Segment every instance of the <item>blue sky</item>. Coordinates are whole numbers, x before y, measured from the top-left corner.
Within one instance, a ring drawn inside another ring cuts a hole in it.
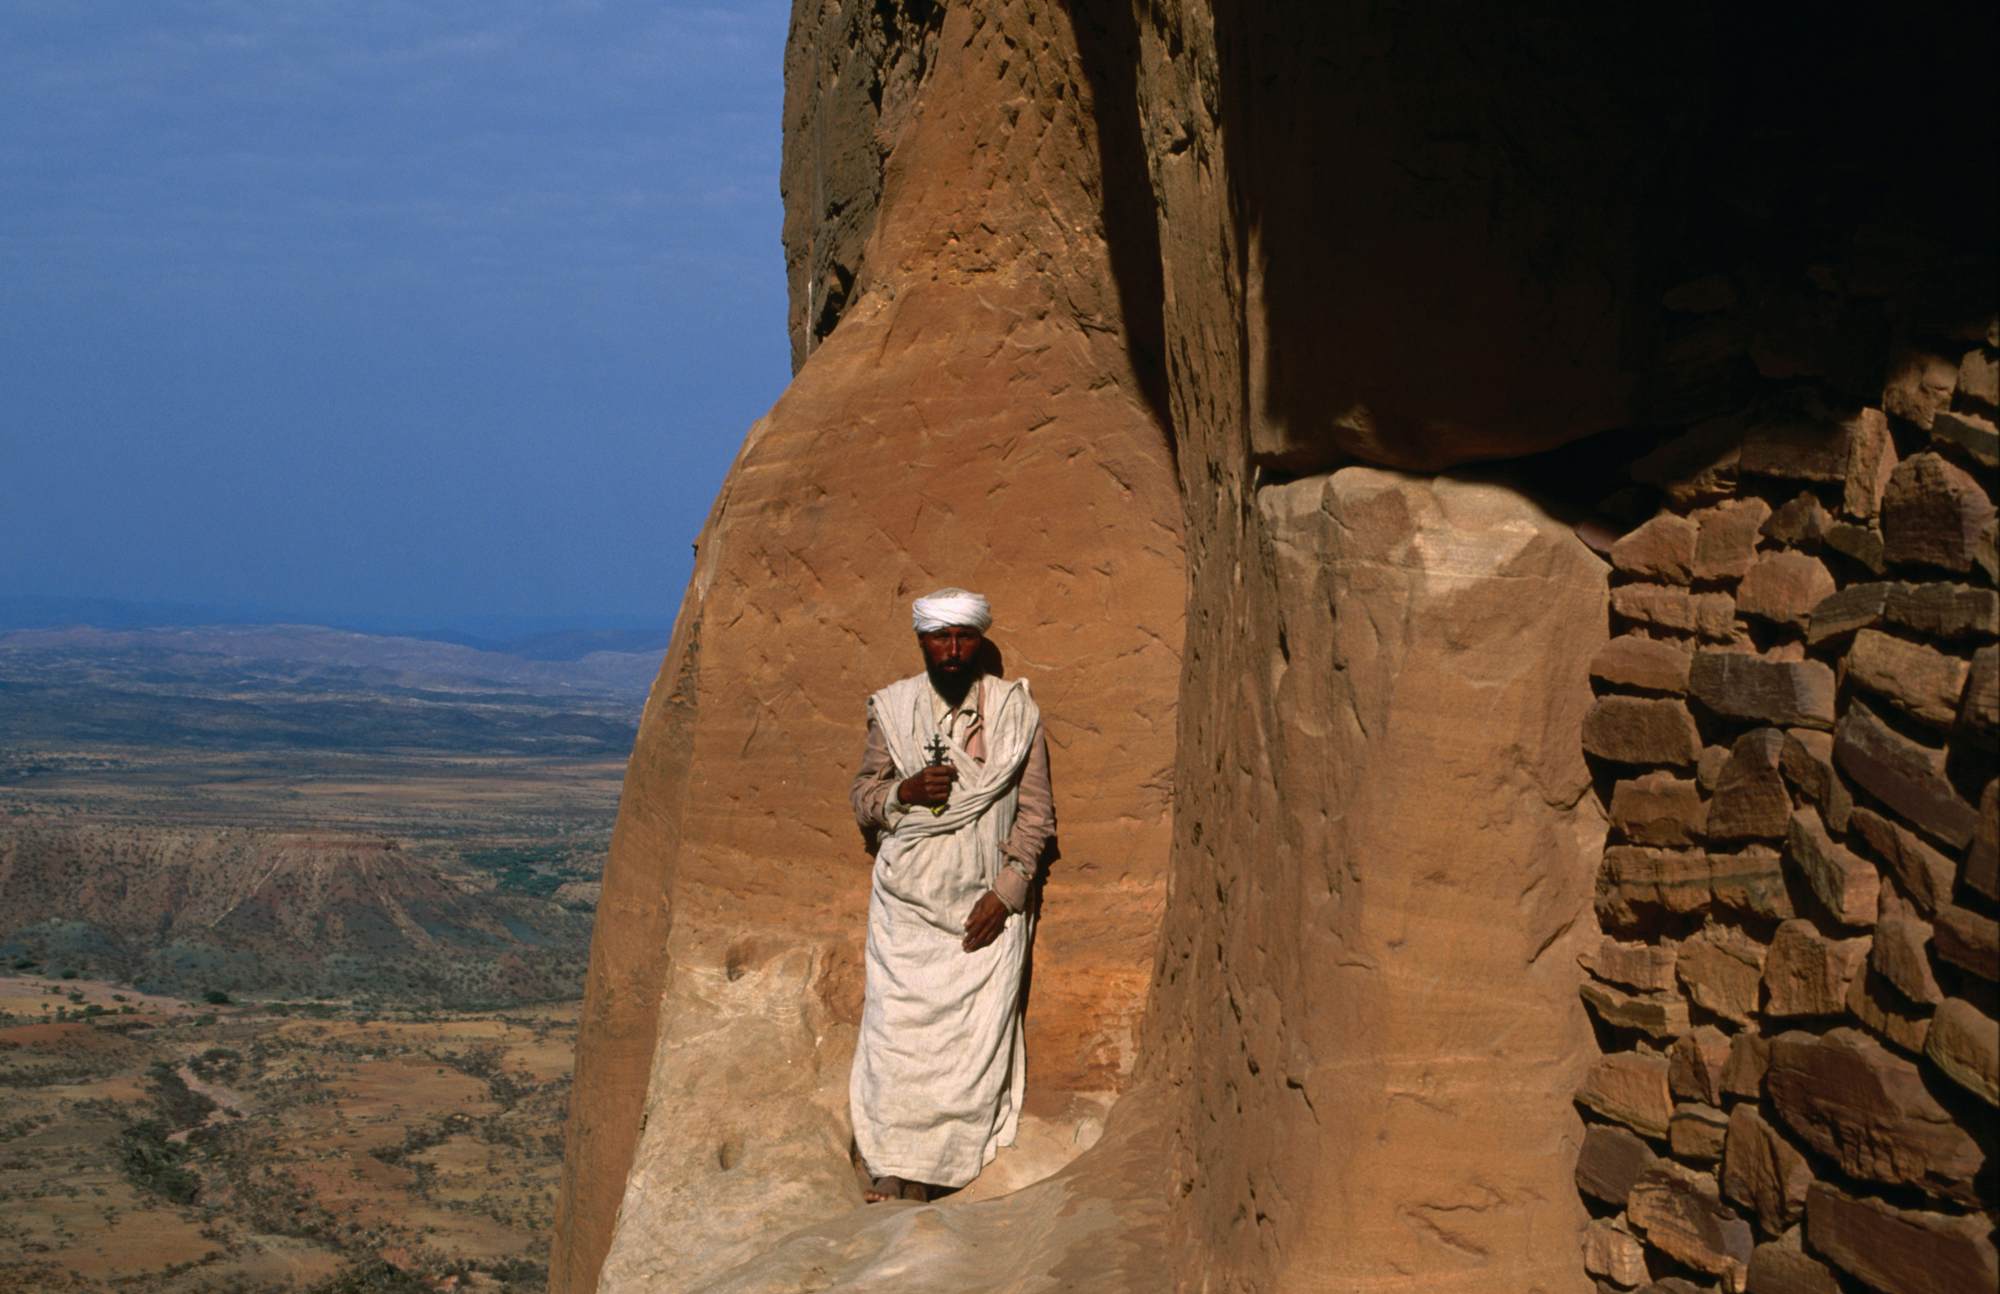
[[[787,377],[778,175],[782,51],[789,3],[589,3],[429,0],[0,0],[0,593],[256,604],[312,617],[644,614],[670,619],[688,571],[689,547],[746,426],[774,400]]]

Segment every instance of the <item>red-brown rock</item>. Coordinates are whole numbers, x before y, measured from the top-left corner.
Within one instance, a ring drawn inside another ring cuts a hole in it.
[[[1836,729],[1835,762],[1844,773],[1918,829],[1958,849],[1969,842],[1977,819],[1974,810],[1961,800],[1944,773],[1944,752],[1918,743],[1892,730],[1862,704],[1853,703]]]
[[[1864,525],[1845,522],[1836,522],[1828,528],[1824,541],[1824,548],[1844,555],[1878,576],[1886,571],[1884,545],[1880,529],[1873,525]]]
[[[1951,640],[1991,638],[2000,633],[2000,591],[1961,584],[1928,582],[1922,583],[1893,583],[1873,587],[1886,588],[1883,613],[1887,620],[1920,636]]]
[[[1845,425],[1848,439],[1841,510],[1850,517],[1871,519],[1877,516],[1887,484],[1898,462],[1897,455],[1887,422],[1881,410],[1869,408],[1861,411]]]
[[[1620,941],[1606,934],[1594,948],[1581,955],[1579,959],[1584,968],[1597,978],[1643,992],[1667,990],[1674,986],[1674,968],[1678,945],[1669,941],[1654,943]]]
[[[1877,922],[1869,957],[1870,967],[1914,1005],[1933,1007],[1944,999],[1932,970],[1929,949],[1933,929],[1930,924],[1912,915],[1886,916]]]
[[[1750,568],[1760,528],[1770,515],[1770,506],[1757,498],[1739,498],[1726,501],[1694,513],[1691,518],[1698,527],[1692,570],[1695,579],[1740,579]]]
[[[1880,976],[1865,968],[1851,980],[1847,1001],[1847,1010],[1872,1033],[1892,1046],[1912,1055],[1922,1054],[1931,1024],[1931,1008],[1914,1006]]]
[[[1648,1137],[1665,1140],[1673,1107],[1668,1081],[1668,1066],[1664,1057],[1636,1051],[1625,1051],[1603,1055],[1592,1068],[1575,1096],[1578,1103],[1612,1121],[1623,1124]]]
[[[1675,699],[1608,696],[1599,698],[1583,722],[1583,746],[1588,753],[1618,764],[1692,766],[1700,750],[1699,734],[1685,705]]]
[[[1870,941],[1866,936],[1837,940],[1826,938],[1810,921],[1796,919],[1784,922],[1777,931],[1764,964],[1765,1014],[1777,1018],[1835,1015],[1843,1009],[1851,982],[1865,964]]]
[[[1801,874],[1834,919],[1847,926],[1866,926],[1874,924],[1879,901],[1880,875],[1873,865],[1831,840],[1816,810],[1808,806],[1793,813],[1786,839],[1786,861]]]
[[[1723,1080],[1731,1049],[1730,1037],[1714,1026],[1705,1024],[1696,1027],[1674,1041],[1668,1050],[1670,1091],[1677,1099],[1720,1107],[1725,1091]]]
[[[2000,1023],[1967,999],[1950,998],[1938,1006],[1923,1044],[1923,1056],[1954,1082],[1992,1106],[2000,1105]]]
[[[1819,547],[1832,520],[1817,498],[1809,492],[1803,492],[1777,509],[1759,530],[1762,535],[1773,542],[1790,547],[1810,550]]]
[[[1610,685],[1657,693],[1680,694],[1686,691],[1692,650],[1676,643],[1626,634],[1610,640],[1593,658],[1590,668],[1592,677]]]
[[[1742,614],[1805,630],[1815,608],[1835,591],[1835,582],[1821,561],[1803,553],[1780,552],[1759,557],[1739,585],[1736,595],[1738,609]]]
[[[1743,1023],[1751,1022],[1757,1010],[1767,948],[1739,929],[1711,922],[1682,943],[1675,971],[1690,998],[1701,1007],[1725,1019]]]
[[[1729,1056],[1723,1071],[1723,1091],[1730,1095],[1754,1099],[1762,1096],[1763,1082],[1769,1060],[1769,1040],[1761,1034],[1745,1031],[1731,1037]]]
[[[1970,406],[1992,411],[2000,404],[2000,361],[1983,349],[1976,348],[1966,352],[1960,361],[1954,395],[1954,403],[1960,407]]]
[[[1614,569],[1634,576],[1677,584],[1687,584],[1691,575],[1698,529],[1692,520],[1670,513],[1661,513],[1622,537],[1612,545],[1609,556]]]
[[[1883,394],[1883,405],[1886,410],[1926,430],[1930,428],[1938,411],[1949,407],[1958,376],[1958,366],[1942,356],[1929,352],[1905,351],[1893,359]]]
[[[1792,803],[1779,769],[1786,742],[1785,733],[1775,728],[1759,728],[1743,734],[1732,745],[1729,759],[1719,774],[1712,799],[1706,808],[1705,831],[1715,841],[1735,841],[1759,839],[1777,840],[1785,838],[1792,812]]]
[[[1684,589],[1652,584],[1619,585],[1611,590],[1611,608],[1616,615],[1643,625],[1679,633],[1690,633],[1711,641],[1728,641],[1734,634],[1734,599],[1729,594],[1717,592],[1691,593]]]
[[[1964,731],[1988,737],[2000,730],[2000,648],[1989,646],[1976,651],[1970,666],[1968,679],[1957,715],[1958,726]]]
[[[1949,728],[1957,715],[1969,668],[1966,661],[1871,628],[1858,631],[1846,659],[1847,678],[1882,697],[1911,717],[1937,728]]]
[[[1967,459],[1981,467],[1990,470],[2000,465],[2000,431],[1991,419],[1968,412],[1941,412],[1933,422],[1931,440],[1933,445]]]
[[[1650,1278],[1643,1244],[1637,1237],[1607,1219],[1591,1219],[1585,1229],[1582,1241],[1583,1266],[1587,1273],[1601,1278],[1617,1288],[1632,1288]]]
[[[1833,761],[1834,740],[1831,733],[1808,729],[1789,729],[1780,762],[1781,773],[1797,792],[1819,808],[1825,822],[1834,831],[1846,831],[1853,808],[1852,796],[1835,771]]]
[[[1938,958],[1989,981],[2000,979],[2000,921],[1963,906],[1950,905],[1937,912],[1933,933],[1933,941]]]
[[[1885,616],[1890,590],[1896,586],[1882,581],[1850,585],[1826,596],[1812,610],[1808,619],[1807,642],[1814,646],[1881,622]]]
[[[1762,1117],[1753,1102],[1738,1104],[1729,1114],[1721,1175],[1722,1194],[1754,1214],[1766,1234],[1780,1234],[1803,1214],[1807,1190],[1814,1178],[1807,1158]]]
[[[1655,771],[1637,778],[1618,782],[1614,788],[1610,811],[1612,822],[1623,838],[1634,843],[1667,846],[1683,846],[1696,843],[1707,820],[1707,808],[1694,781]]]
[[[1615,929],[1631,925],[1641,910],[1659,910],[1680,913],[1701,911],[1713,898],[1710,861],[1700,850],[1673,850],[1636,846],[1613,846],[1606,849],[1598,877],[1596,905],[1601,922]]]
[[[1995,504],[1970,474],[1935,453],[1923,453],[1903,462],[1891,477],[1882,505],[1883,554],[1889,563],[1927,565],[1962,572],[1972,570],[1977,551],[1995,523]]]
[[[1975,834],[1967,853],[1962,871],[1963,878],[1968,888],[1990,899],[2000,900],[2000,779],[1989,780],[1981,797]],[[1948,876],[1942,893],[1948,897],[1950,889]]]
[[[1577,1187],[1583,1194],[1619,1208],[1624,1208],[1632,1186],[1658,1163],[1659,1157],[1645,1141],[1625,1127],[1589,1122],[1585,1126],[1576,1166]]]
[[[1984,1294],[2000,1284],[2000,1254],[1996,1254],[1989,1221],[1978,1215],[1958,1215],[1898,1208],[1877,1200],[1853,1196],[1824,1183],[1815,1183],[1808,1195],[1805,1234],[1814,1251],[1883,1294]]]
[[[1838,1277],[1827,1267],[1804,1253],[1796,1228],[1776,1240],[1759,1245],[1754,1251],[1749,1266],[1746,1289],[1747,1294],[1843,1294]]]
[[[1949,858],[1902,825],[1869,809],[1856,807],[1851,814],[1852,824],[1872,852],[1886,865],[1921,912],[1928,916],[1949,904],[1957,868]]]
[[[1628,1219],[1644,1234],[1649,1245],[1694,1269],[1720,1276],[1740,1289],[1754,1243],[1751,1227],[1721,1202],[1715,1178],[1664,1160],[1634,1184],[1628,1203]]]
[[[1593,1014],[1603,1023],[1614,1028],[1640,1031],[1656,1038],[1674,1038],[1685,1032],[1690,1024],[1687,1004],[1675,993],[1634,994],[1595,980],[1585,980],[1579,987],[1579,993]]]
[[[1978,1143],[1930,1093],[1915,1064],[1894,1054],[1859,1031],[1842,1026],[1823,1036],[1792,1032],[1774,1037],[1765,1088],[1776,1116],[1810,1148],[1838,1163],[1848,1175],[1888,1185],[1917,1187],[1932,1195],[1970,1205],[1978,1203],[1973,1180],[1986,1159]]]
[[[1817,661],[1776,662],[1736,652],[1705,650],[1696,652],[1690,671],[1690,694],[1717,715],[1787,727],[1832,728],[1834,718],[1834,676],[1830,668]]]
[[[1721,1160],[1729,1119],[1720,1109],[1704,1103],[1689,1102],[1676,1105],[1669,1124],[1669,1144],[1675,1157],[1684,1162],[1706,1164]]]
[[[1732,853],[1709,852],[1708,857],[1710,895],[1713,901],[1721,906],[1772,919],[1788,919],[1795,914],[1784,878],[1781,857],[1777,850],[1761,845],[1752,845]]]

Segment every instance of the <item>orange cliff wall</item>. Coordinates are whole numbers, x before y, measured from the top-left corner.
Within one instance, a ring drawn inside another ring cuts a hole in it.
[[[669,986],[720,969],[727,984],[805,948],[801,983],[823,1012],[824,1036],[803,1053],[825,1075],[815,1097],[838,1155],[847,1050],[859,1008],[859,963],[869,864],[846,803],[869,690],[919,667],[907,617],[911,597],[950,582],[989,594],[1007,672],[1032,679],[1050,730],[1064,854],[1049,885],[1038,939],[1030,1033],[1030,1110],[1060,1107],[1069,1091],[1114,1089],[1127,1075],[1162,897],[1183,591],[1177,494],[1167,440],[1134,391],[1100,220],[1089,96],[1061,10],[1018,3],[945,16],[922,98],[894,144],[856,298],[768,416],[752,428],[699,541],[698,565],[635,748],[607,873],[589,979],[552,1276],[554,1289],[592,1289],[621,1205],[659,1039],[676,1028]],[[709,1120],[731,1102],[726,1064],[693,1081],[664,1119]],[[741,1128],[731,1189],[743,1191],[761,1155],[757,1128]],[[859,1203],[851,1183],[788,1221]]]

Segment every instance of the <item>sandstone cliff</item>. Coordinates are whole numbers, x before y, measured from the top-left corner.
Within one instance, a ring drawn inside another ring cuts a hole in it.
[[[1261,3],[862,5],[799,5],[788,60],[786,183],[796,381],[750,436],[716,507],[634,758],[599,917],[554,1271],[558,1289],[1586,1290],[1673,1278],[1701,1289],[1986,1288],[1994,1191],[1980,1104],[1993,1101],[1993,179],[1973,9],[1886,36],[1695,6],[1670,14]],[[946,579],[991,591],[1008,669],[1034,675],[1056,736],[1065,859],[1052,879],[1029,1012],[1034,1133],[977,1188],[934,1209],[860,1208],[842,1123],[864,871],[841,798],[866,689],[907,668],[902,603]],[[1871,1254],[1948,1251],[1942,1276]]]

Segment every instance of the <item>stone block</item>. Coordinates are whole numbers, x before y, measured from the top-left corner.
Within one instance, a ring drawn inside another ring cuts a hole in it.
[[[1705,831],[1715,841],[1778,840],[1785,838],[1793,807],[1779,768],[1787,737],[1780,729],[1766,727],[1745,732],[1733,743],[1728,760],[1720,774],[1706,812]]]
[[[1807,643],[1816,645],[1880,623],[1885,615],[1890,590],[1897,586],[1884,582],[1870,582],[1851,585],[1827,596],[1811,610],[1807,631]]]
[[[1883,614],[1891,623],[1925,637],[1948,640],[1991,639],[2000,633],[2000,591],[1963,584],[1938,582],[1888,584],[1879,586],[1886,589]]]
[[[1939,412],[1931,428],[1931,445],[1949,453],[1955,453],[1983,468],[1990,470],[2000,466],[2000,430],[1990,418],[1969,412]]]
[[[1712,712],[1727,717],[1788,727],[1833,728],[1835,682],[1832,670],[1818,661],[1772,661],[1734,651],[1697,650],[1690,669],[1690,694]]]
[[[1927,430],[1932,426],[1936,412],[1949,407],[1958,380],[1958,366],[1942,356],[1927,352],[1905,351],[1892,360],[1883,394],[1883,406],[1886,411]]]
[[[1675,508],[1686,508],[1729,496],[1735,490],[1743,429],[1738,418],[1712,418],[1669,440],[1633,463],[1630,470],[1635,481],[1659,487]]]
[[[1578,1189],[1582,1194],[1619,1208],[1624,1208],[1633,1184],[1657,1164],[1659,1157],[1645,1141],[1627,1128],[1614,1125],[1587,1123],[1577,1159],[1576,1178]]]
[[[1769,1040],[1764,1035],[1746,1031],[1731,1036],[1729,1057],[1723,1071],[1723,1089],[1726,1094],[1753,1099],[1761,1097],[1764,1077],[1768,1067],[1769,1055]]]
[[[1736,927],[1711,922],[1682,943],[1675,971],[1691,1001],[1718,1016],[1739,1023],[1748,1023],[1756,1017],[1767,948]]]
[[[1962,731],[1988,738],[2000,729],[2000,648],[1988,645],[1975,653],[1969,668],[1967,681],[1956,716],[1958,726]]]
[[[1678,945],[1672,942],[1650,943],[1621,941],[1607,935],[1601,938],[1596,947],[1582,955],[1580,962],[1589,973],[1600,979],[1643,992],[1670,990],[1675,985],[1674,972]]]
[[[1672,513],[1661,513],[1620,538],[1611,547],[1609,556],[1613,569],[1641,578],[1676,584],[1688,584],[1691,575],[1698,529],[1695,522]]]
[[[1662,1140],[1666,1139],[1673,1105],[1667,1079],[1668,1064],[1664,1057],[1634,1050],[1602,1055],[1587,1075],[1575,1098],[1582,1105],[1609,1120],[1620,1123],[1645,1136]]]
[[[1988,540],[1995,521],[1995,506],[1972,475],[1933,452],[1916,455],[1898,466],[1883,497],[1881,525],[1885,559],[1891,564],[1932,566],[1959,572],[1972,570],[1981,543]]]
[[[1777,1239],[1757,1246],[1750,1261],[1746,1288],[1748,1294],[1842,1294],[1839,1280],[1830,1268],[1804,1253],[1798,1228]]]
[[[1916,828],[1954,848],[1963,848],[1971,838],[1976,818],[1974,810],[1959,797],[1944,773],[1945,752],[1918,743],[1889,728],[1866,706],[1857,701],[1850,705],[1836,730],[1835,761],[1842,772]]]
[[[1737,609],[1743,614],[1803,630],[1807,627],[1812,612],[1820,602],[1835,592],[1835,581],[1822,562],[1806,553],[1780,552],[1759,556],[1737,588]]]
[[[1879,975],[1866,968],[1851,981],[1847,1002],[1848,1011],[1878,1038],[1911,1055],[1921,1055],[1931,1024],[1931,1009],[1912,1005]]]
[[[1887,570],[1883,537],[1878,527],[1844,522],[1836,522],[1828,527],[1823,544],[1825,549],[1841,554],[1878,576]]]
[[[1922,1049],[1924,1057],[1955,1083],[1991,1106],[2000,1105],[2000,1023],[1967,999],[1950,998],[1936,1009]]]
[[[1932,1008],[1944,999],[1933,973],[1929,953],[1932,931],[1931,924],[1912,915],[1884,916],[1876,925],[1869,956],[1869,967],[1913,1005]]]
[[[1742,472],[1793,480],[1840,482],[1846,469],[1848,428],[1823,408],[1771,412],[1759,417],[1746,428],[1739,465]]]
[[[1718,1162],[1722,1156],[1728,1118],[1719,1108],[1707,1104],[1690,1102],[1676,1105],[1669,1124],[1669,1144],[1675,1157],[1685,1162],[1705,1164]]]
[[[1836,1267],[1884,1294],[1983,1294],[2000,1286],[2000,1253],[1996,1253],[1990,1222],[1980,1215],[1960,1215],[1899,1208],[1878,1200],[1853,1196],[1823,1182],[1809,1190],[1805,1229],[1810,1247]]]
[[[1840,510],[1848,516],[1866,520],[1877,516],[1887,483],[1899,461],[1887,421],[1881,409],[1861,409],[1845,426],[1848,439]]]
[[[1967,888],[1992,900],[2000,900],[2000,778],[1988,781],[1981,797],[1973,839],[1965,857],[1962,876]],[[1942,893],[1948,896],[1950,891],[1948,883]]]
[[[1778,1235],[1803,1215],[1807,1189],[1814,1179],[1809,1163],[1803,1154],[1763,1118],[1752,1102],[1736,1104],[1728,1118],[1721,1173],[1721,1193],[1753,1214],[1767,1234]]]
[[[2000,979],[2000,921],[1963,906],[1949,905],[1938,911],[1933,929],[1933,945],[1939,958],[1965,971],[1989,981]]]
[[[1712,901],[1711,870],[1707,856],[1698,850],[1672,850],[1635,846],[1613,846],[1606,849],[1597,882],[1596,906],[1601,923],[1616,929],[1632,925],[1640,911],[1699,912]]]
[[[1819,547],[1832,519],[1815,495],[1809,492],[1803,492],[1776,509],[1759,531],[1768,540],[1784,546],[1811,551]]]
[[[1873,925],[1879,903],[1880,875],[1873,865],[1832,840],[1815,809],[1808,806],[1799,809],[1792,815],[1786,838],[1786,862],[1801,875],[1835,921],[1852,928]]]
[[[1628,1201],[1627,1216],[1633,1226],[1644,1233],[1647,1243],[1669,1257],[1699,1271],[1723,1278],[1735,1288],[1741,1289],[1754,1243],[1750,1225],[1722,1203],[1715,1178],[1664,1160],[1635,1184]]]
[[[1928,917],[1949,904],[1957,868],[1948,857],[1924,841],[1914,832],[1873,810],[1857,807],[1852,810],[1851,823],[1868,847],[1886,866],[1921,912]]]
[[[1705,580],[1739,579],[1749,570],[1761,527],[1771,514],[1770,506],[1759,498],[1738,498],[1722,502],[1694,513],[1691,518],[1698,528],[1692,566],[1693,578]]]
[[[1637,765],[1691,766],[1702,749],[1698,731],[1686,706],[1676,699],[1612,696],[1599,698],[1583,722],[1583,745],[1587,753],[1612,762]]]
[[[1594,1016],[1603,1023],[1614,1028],[1639,1031],[1656,1038],[1675,1038],[1690,1028],[1688,1006],[1676,993],[1634,994],[1595,980],[1585,980],[1579,987],[1579,993]]]
[[[1651,1277],[1645,1259],[1644,1245],[1637,1237],[1604,1219],[1592,1219],[1585,1228],[1582,1240],[1583,1265],[1586,1273],[1603,1279],[1620,1288],[1630,1288],[1644,1283]]]
[[[1727,593],[1715,592],[1691,593],[1683,589],[1654,584],[1634,584],[1615,586],[1610,593],[1612,611],[1617,615],[1637,623],[1668,631],[1694,634],[1710,641],[1728,641],[1734,634],[1734,598]]]
[[[1705,791],[1712,793],[1719,780],[1722,769],[1726,766],[1729,752],[1727,746],[1711,745],[1704,748],[1697,760],[1696,779],[1699,786]]]
[[[1778,921],[1795,915],[1784,877],[1781,856],[1777,850],[1764,845],[1752,845],[1732,853],[1709,852],[1708,857],[1710,896],[1714,904]]]
[[[1780,770],[1785,779],[1798,793],[1817,807],[1830,830],[1846,831],[1853,809],[1852,796],[1833,768],[1833,734],[1812,729],[1789,729],[1780,758]]]
[[[2000,360],[1986,350],[1975,348],[1965,353],[1959,365],[1953,403],[1960,408],[1971,406],[1991,411],[2000,405]]]
[[[1722,1106],[1724,1093],[1723,1077],[1730,1053],[1730,1037],[1711,1025],[1699,1025],[1675,1040],[1667,1052],[1670,1092],[1679,1100],[1703,1103],[1712,1106]]]
[[[1679,694],[1686,692],[1692,651],[1672,642],[1646,638],[1632,633],[1612,638],[1594,657],[1590,666],[1591,676],[1609,685],[1656,693]]]
[[[1894,1187],[1912,1187],[1971,1207],[1979,1203],[1973,1180],[1985,1161],[1979,1144],[1928,1091],[1916,1064],[1895,1054],[1858,1030],[1841,1026],[1822,1036],[1790,1031],[1773,1039],[1765,1092],[1779,1121],[1808,1147],[1838,1164],[1850,1176]]]
[[[1780,924],[1763,964],[1763,985],[1766,995],[1764,1014],[1777,1018],[1814,1017],[1838,1014],[1845,1006],[1851,982],[1864,966],[1870,942],[1867,936],[1834,940],[1823,935],[1811,921],[1796,919]]]
[[[1695,781],[1663,772],[1655,772],[1616,783],[1609,812],[1614,826],[1628,842],[1666,846],[1683,846],[1697,843],[1709,815]]]
[[[1925,646],[1872,629],[1862,629],[1856,634],[1846,658],[1846,677],[1923,723],[1942,729],[1949,728],[1957,716],[1969,668],[1968,662]]]

